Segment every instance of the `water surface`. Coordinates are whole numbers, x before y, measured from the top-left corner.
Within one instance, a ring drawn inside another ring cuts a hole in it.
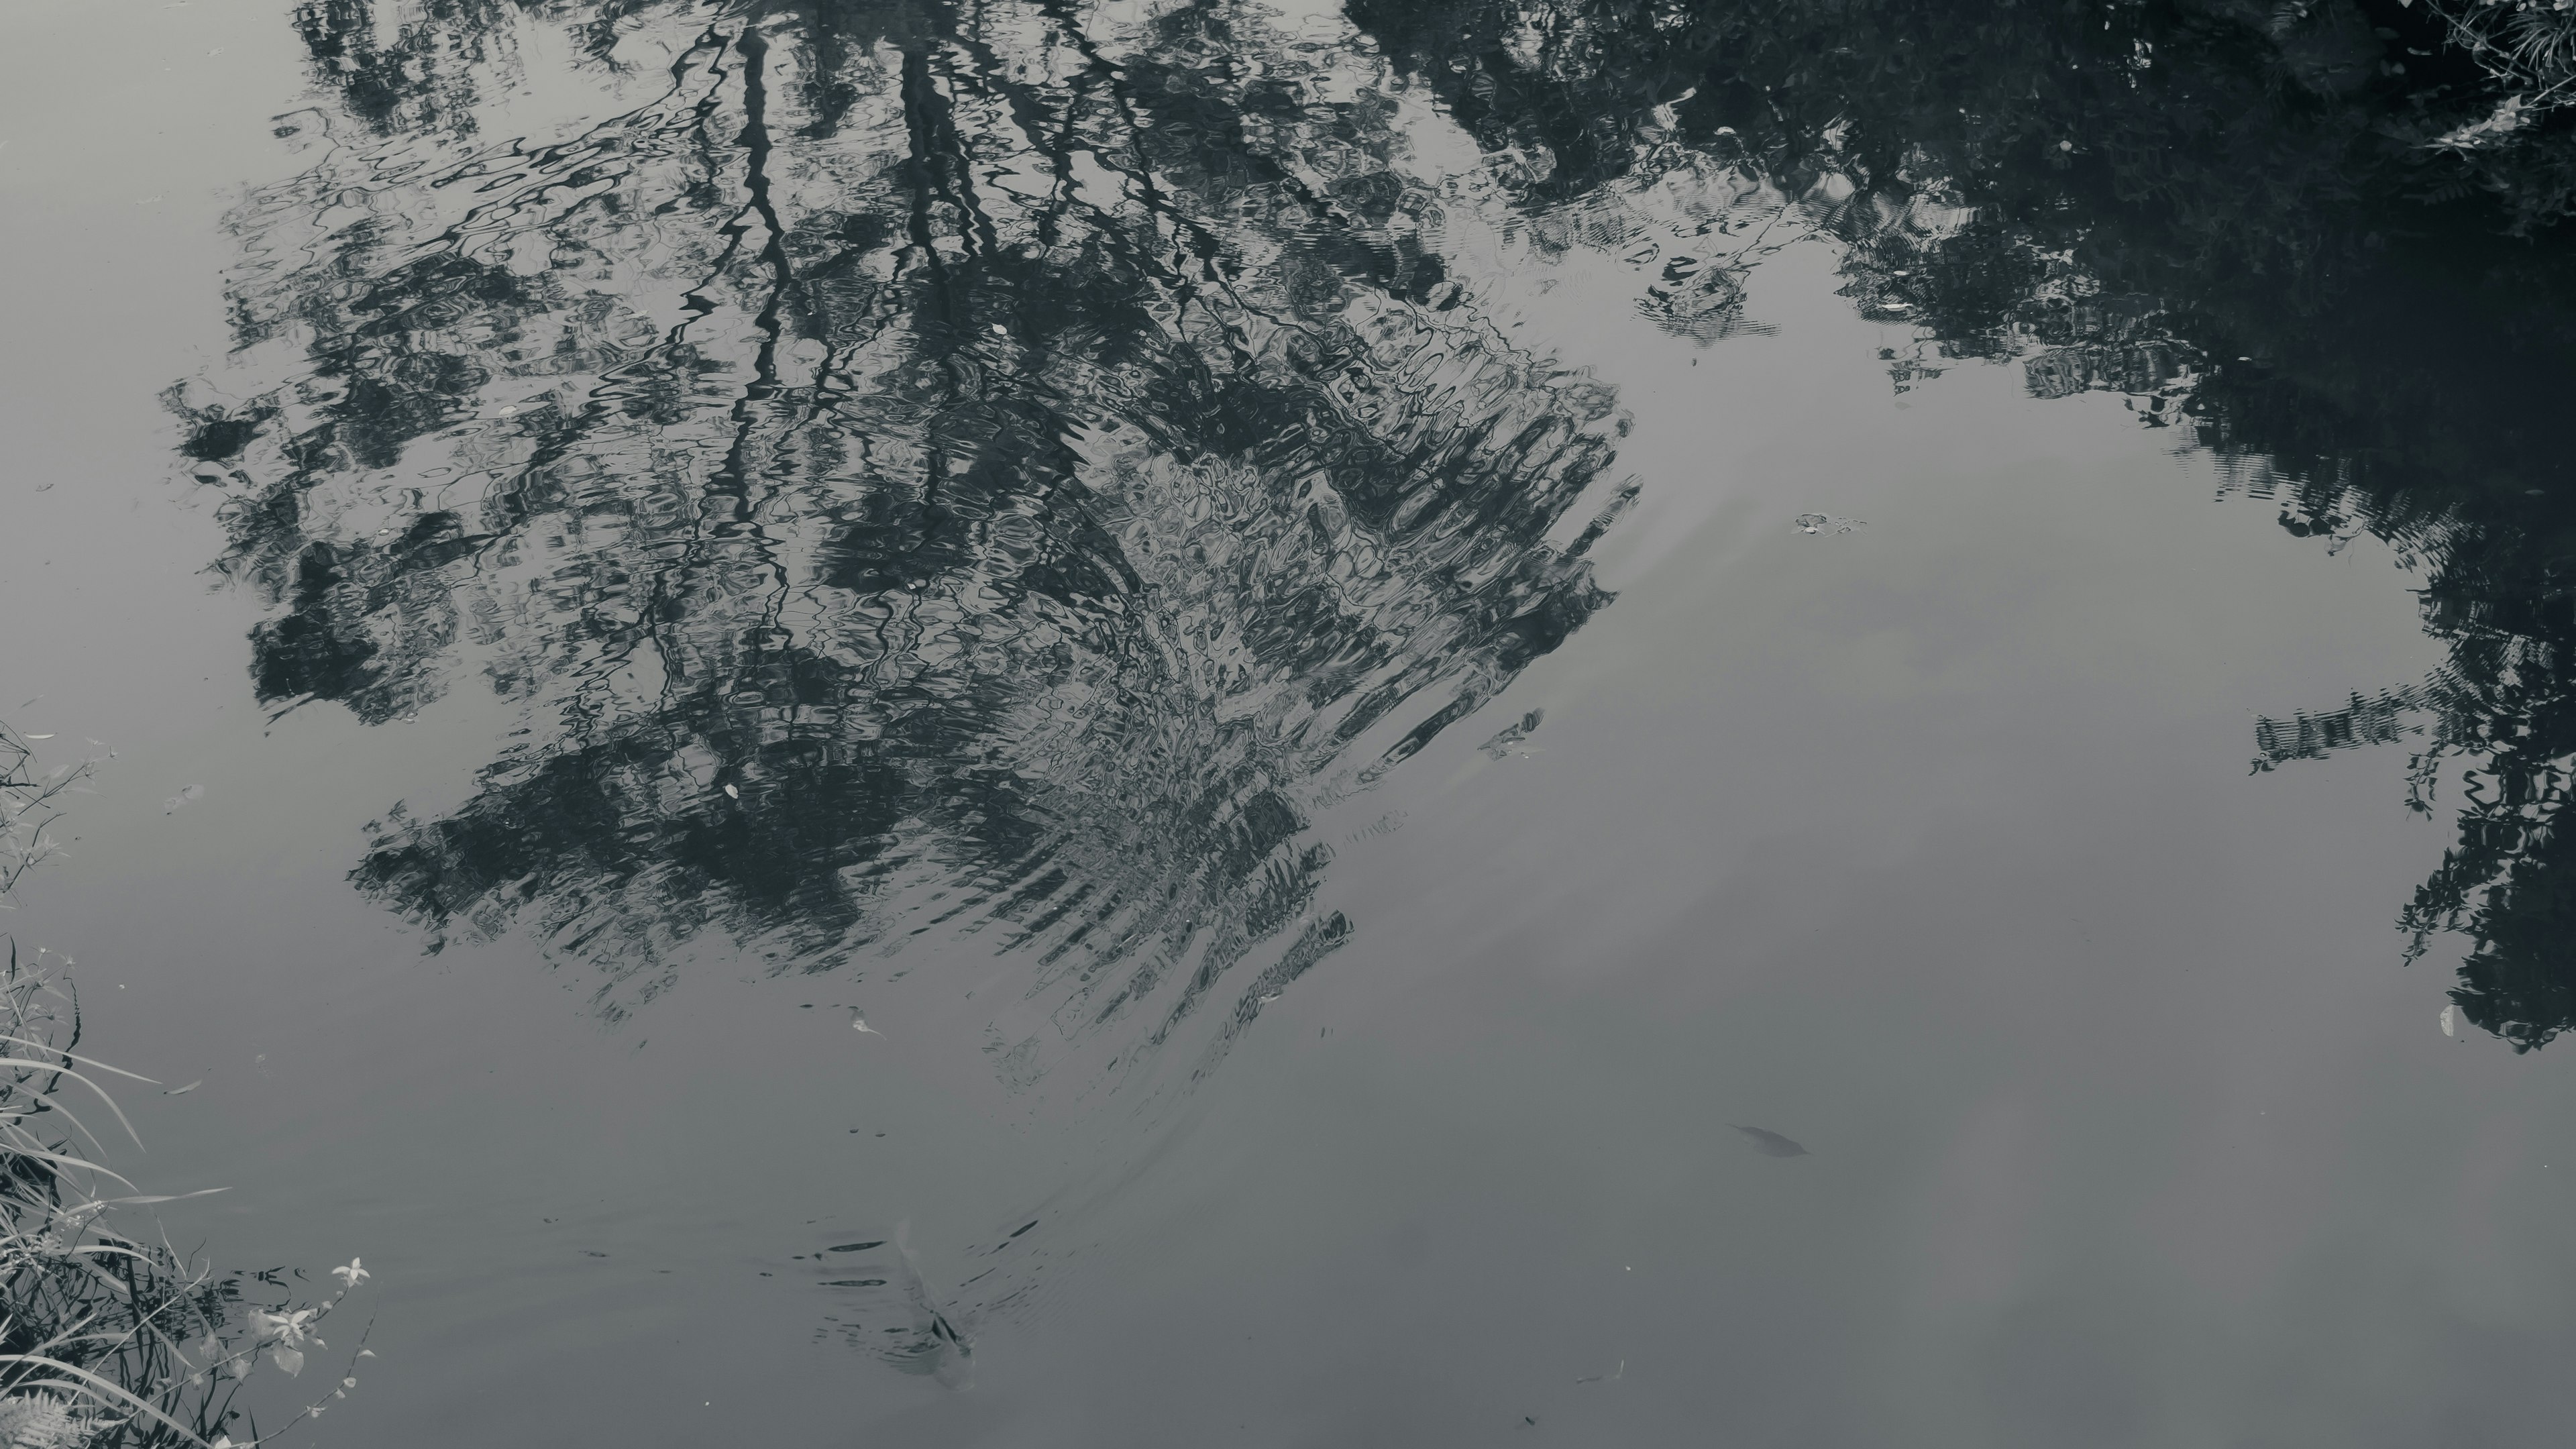
[[[2576,1008],[2560,921],[2561,475],[2549,406],[2571,375],[2559,253],[2399,195],[2333,24],[2264,39],[2197,12],[2006,20],[1433,6],[310,6],[203,0],[26,10],[28,47],[115,63],[41,68],[5,104],[8,701],[22,726],[118,750],[16,928],[78,957],[101,1050],[198,1092],[140,1103],[155,1188],[233,1187],[170,1221],[226,1261],[378,1267],[380,1367],[324,1432],[373,1444],[839,1440],[947,1444],[1663,1443],[2490,1442],[2556,1422],[2546,1369],[2570,1347],[2561,1031]]]

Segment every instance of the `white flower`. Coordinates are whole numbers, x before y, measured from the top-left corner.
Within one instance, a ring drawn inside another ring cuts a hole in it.
[[[308,1309],[290,1313],[279,1314],[253,1310],[247,1316],[255,1333],[264,1338],[276,1339],[279,1344],[290,1347],[302,1343],[307,1336],[307,1323],[316,1316],[317,1310]]]
[[[353,1258],[350,1264],[332,1269],[332,1273],[342,1279],[346,1288],[354,1288],[356,1284],[372,1276],[369,1272],[362,1267],[362,1258]]]

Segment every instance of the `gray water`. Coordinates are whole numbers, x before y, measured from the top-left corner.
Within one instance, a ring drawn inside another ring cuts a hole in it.
[[[195,1092],[127,1095],[151,1191],[230,1190],[159,1210],[173,1240],[243,1269],[366,1260],[377,1364],[303,1440],[354,1445],[2488,1444],[2550,1436],[2575,1323],[2570,1081],[2547,1019],[2454,970],[2488,943],[2392,924],[2458,841],[2461,754],[2411,769],[2464,667],[2428,536],[2350,507],[2311,528],[2288,455],[2161,421],[2231,361],[2133,308],[2131,335],[1967,346],[1892,293],[1887,248],[1935,257],[1962,217],[1648,137],[1629,163],[1547,181],[1371,23],[1336,9],[837,11],[455,7],[395,21],[258,0],[21,0],[0,114],[2,700],[18,728],[114,751],[9,928],[77,960],[91,1052]]]

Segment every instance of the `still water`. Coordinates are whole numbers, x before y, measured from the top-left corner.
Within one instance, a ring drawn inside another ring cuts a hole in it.
[[[2576,1018],[2565,804],[2568,312],[2558,251],[2387,220],[2335,136],[2334,86],[2288,89],[2154,17],[1819,34],[1819,8],[1675,18],[1586,5],[573,4],[21,0],[0,130],[3,703],[21,728],[115,750],[11,928],[77,959],[93,1052],[197,1091],[131,1101],[154,1191],[231,1190],[162,1210],[173,1239],[232,1265],[374,1268],[371,1374],[309,1437],[346,1445],[2492,1444],[2551,1434],[2576,1325],[2576,1084],[2550,1038]],[[2192,92],[2142,57],[2206,49]]]

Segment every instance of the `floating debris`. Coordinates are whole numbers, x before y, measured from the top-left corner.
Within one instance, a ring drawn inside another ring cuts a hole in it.
[[[1500,759],[1509,757],[1543,721],[1544,709],[1534,708],[1524,715],[1518,722],[1503,729],[1482,744],[1479,748],[1491,758]]]
[[[180,791],[164,800],[164,814],[170,814],[187,804],[202,798],[204,791],[202,785],[193,783],[183,787]]]
[[[1815,535],[1830,531],[1837,534],[1848,534],[1865,525],[1865,520],[1841,517],[1818,513],[1800,514],[1792,521],[1801,533]]]

